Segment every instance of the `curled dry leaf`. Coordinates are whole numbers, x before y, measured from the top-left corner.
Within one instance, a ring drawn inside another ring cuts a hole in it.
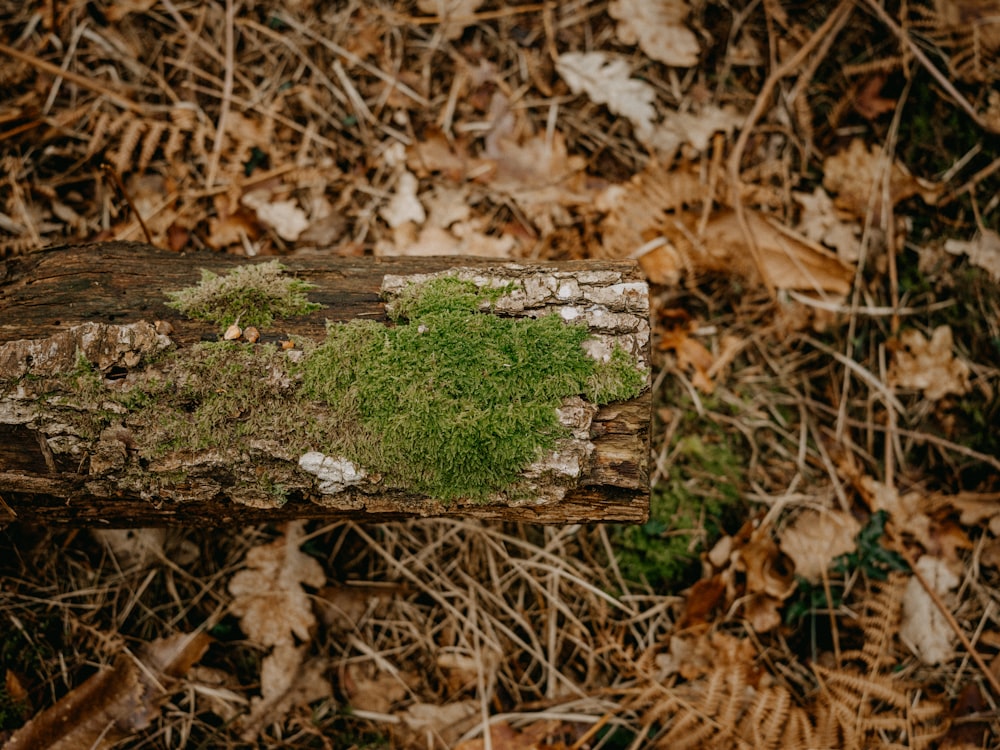
[[[671,66],[689,67],[697,64],[700,50],[697,38],[685,24],[691,11],[686,0],[662,0],[658,3],[645,0],[611,0],[607,12],[618,21],[617,32],[619,40],[626,44],[638,43],[641,49],[652,58]]]
[[[837,556],[851,552],[856,548],[856,538],[861,526],[852,516],[840,511],[807,509],[796,517],[792,523],[783,529],[780,540],[781,550],[795,563],[795,573],[814,583],[818,582]]]
[[[268,191],[255,191],[242,196],[241,203],[245,206],[255,211],[258,219],[263,225],[270,227],[284,240],[291,242],[296,241],[309,226],[310,222],[305,212],[295,200],[275,200]]]
[[[935,401],[949,394],[962,395],[971,390],[969,366],[955,356],[951,327],[944,325],[935,329],[929,342],[917,329],[909,329],[901,333],[898,343],[892,347],[893,356],[888,375],[888,383],[895,387],[921,390],[926,398]]]

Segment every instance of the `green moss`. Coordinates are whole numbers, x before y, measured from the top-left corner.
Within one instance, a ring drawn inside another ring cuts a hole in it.
[[[645,582],[656,588],[676,588],[688,584],[700,575],[700,555],[714,545],[728,522],[742,517],[743,449],[731,431],[708,415],[700,416],[680,390],[674,392],[673,408],[684,410],[685,415],[670,447],[671,464],[669,475],[653,487],[650,503],[650,518],[646,525],[614,528],[615,555],[620,568],[627,579]],[[705,408],[725,408],[706,397]]]
[[[587,355],[582,345],[590,335],[586,325],[567,325],[555,314],[536,319],[510,319],[478,312],[497,290],[479,291],[474,283],[446,277],[408,288],[392,311],[400,325],[388,328],[373,322],[358,321],[329,327],[327,340],[310,353],[303,364],[303,396],[323,402],[359,425],[363,440],[341,442],[330,449],[371,470],[385,475],[388,481],[447,500],[463,497],[482,498],[503,488],[568,431],[559,423],[556,409],[565,397],[584,393],[601,401],[635,397],[645,385],[645,375],[626,352],[618,352],[603,366]]]
[[[277,260],[266,263],[241,265],[222,277],[208,270],[202,270],[202,278],[198,285],[166,294],[172,300],[168,304],[188,317],[208,321],[225,328],[238,320],[242,326],[267,326],[276,318],[285,318],[305,315],[320,309],[320,305],[309,302],[305,294],[313,285],[286,275],[283,267]]]

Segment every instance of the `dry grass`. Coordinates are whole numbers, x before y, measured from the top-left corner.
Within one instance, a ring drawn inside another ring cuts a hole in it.
[[[309,592],[319,617],[306,653],[332,694],[277,710],[254,739],[243,738],[238,718],[260,692],[262,649],[247,640],[230,613],[227,585],[250,549],[281,535],[281,528],[143,533],[121,545],[91,534],[9,526],[0,537],[0,663],[8,674],[0,716],[7,730],[58,699],[124,650],[179,632],[206,630],[217,639],[152,724],[119,747],[442,747],[485,735],[489,723],[542,732],[548,747],[598,748],[795,746],[912,747],[998,744],[996,700],[1000,558],[990,512],[969,516],[956,498],[994,499],[1000,488],[1000,292],[985,272],[942,250],[942,239],[998,230],[998,105],[983,82],[996,82],[997,37],[977,3],[952,3],[947,18],[916,7],[905,17],[872,1],[793,8],[787,4],[700,5],[690,20],[702,50],[698,67],[670,68],[620,40],[605,3],[486,5],[449,23],[416,7],[349,2],[332,9],[311,4],[123,2],[0,3],[0,89],[0,257],[60,242],[142,238],[141,215],[154,243],[168,249],[256,254],[406,252],[419,227],[390,225],[384,210],[398,193],[403,164],[418,177],[423,202],[439,193],[468,208],[471,232],[506,243],[513,258],[606,257],[614,226],[596,200],[609,185],[656,185],[657,201],[630,229],[655,252],[686,205],[702,232],[718,210],[763,211],[793,227],[804,212],[796,197],[822,185],[828,161],[855,137],[879,146],[877,180],[856,219],[860,234],[850,291],[844,298],[785,290],[685,256],[677,285],[654,285],[655,499],[681,498],[694,527],[674,508],[647,529],[549,528],[443,521],[310,527],[304,549],[322,564],[329,587]],[[888,569],[869,558],[794,594],[762,587],[795,584],[780,541],[796,517],[810,510],[837,511],[867,523],[886,497],[884,488],[919,497],[912,509],[892,508],[886,534],[864,551],[944,558],[961,576],[945,599],[967,641],[938,665],[923,664],[899,639],[899,591],[874,579]],[[657,94],[662,113],[731,105],[743,114],[744,126],[652,159],[629,119],[568,90],[554,63],[566,51],[605,51],[622,57]],[[888,376],[907,328],[930,334],[950,325],[957,355],[970,365],[970,392],[935,399]],[[299,206],[310,228],[292,240],[242,200],[255,189]],[[937,184],[937,207],[893,193],[892,163]],[[655,556],[677,541],[694,563],[665,576]],[[543,142],[550,157],[562,140],[567,155],[548,164],[568,178],[538,171],[530,149]],[[761,627],[767,613],[784,617],[806,595],[816,595],[795,624]],[[418,725],[420,706],[456,709],[449,723]],[[730,473],[740,501],[729,506],[718,466]],[[766,262],[752,239],[747,248],[757,267]],[[721,536],[732,555],[708,554]]]

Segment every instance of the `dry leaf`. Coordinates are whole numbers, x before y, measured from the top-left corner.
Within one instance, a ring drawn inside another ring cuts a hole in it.
[[[332,686],[326,676],[329,660],[321,658],[305,660],[308,644],[297,645],[287,642],[275,646],[261,662],[261,696],[251,698],[251,712],[240,721],[241,737],[248,742],[255,742],[262,729],[268,725],[281,720],[294,709],[321,700],[333,698]]]
[[[926,203],[934,205],[941,187],[915,177],[898,161],[890,165],[883,156],[881,147],[875,144],[868,148],[860,138],[854,138],[847,148],[825,159],[823,167],[823,187],[830,192],[836,194],[835,203],[837,207],[860,219],[872,215],[878,217],[882,215],[883,186],[886,169],[891,169],[887,193],[892,206],[914,195],[920,195]]]
[[[988,528],[993,536],[1000,537],[1000,493],[984,493],[963,492],[945,498],[950,505],[960,512],[959,522],[967,526],[980,526],[983,521],[988,519]]]
[[[611,0],[608,9],[609,15],[618,20],[617,33],[619,40],[628,45],[638,43],[641,49],[650,57],[671,66],[689,67],[697,64],[700,50],[697,39],[685,24],[691,10],[685,0],[660,0],[654,3],[643,0]]]
[[[631,77],[630,66],[625,59],[600,52],[569,52],[560,55],[556,63],[557,70],[574,94],[585,93],[592,102],[606,105],[612,113],[626,117],[633,125],[638,140],[652,150],[671,156],[681,145],[688,144],[696,152],[705,151],[713,134],[720,131],[729,134],[743,123],[745,117],[729,107],[721,108],[709,104],[693,112],[665,111],[657,123],[656,91],[647,83]]]
[[[229,590],[234,598],[230,605],[230,611],[240,618],[241,628],[252,643],[264,647],[292,643],[294,638],[307,643],[311,638],[311,631],[316,622],[309,597],[303,589],[303,585],[319,589],[325,582],[325,575],[319,563],[299,549],[302,540],[304,523],[299,521],[288,524],[284,534],[270,543],[251,549],[246,556],[247,568],[236,573],[230,581]]]
[[[258,219],[262,224],[271,228],[283,239],[290,242],[296,241],[299,237],[309,226],[309,221],[305,213],[296,200],[273,200],[271,191],[263,190],[248,193],[241,198],[241,203],[248,208],[254,210]]]
[[[949,394],[962,395],[971,390],[969,367],[961,360],[955,357],[951,328],[945,325],[935,329],[929,343],[920,331],[911,328],[900,334],[898,345],[892,347],[893,355],[888,374],[888,383],[895,388],[920,389],[926,398],[936,401]]]
[[[398,175],[394,194],[387,204],[378,210],[380,215],[393,229],[411,221],[417,225],[423,224],[426,219],[426,212],[417,195],[419,183],[416,177],[409,171],[402,169]]]
[[[655,91],[650,84],[631,77],[630,65],[625,58],[602,52],[567,52],[558,57],[555,68],[574,94],[585,93],[592,102],[606,105],[613,114],[624,116],[632,122],[637,131],[652,132],[653,121],[656,117]]]
[[[134,565],[140,567],[163,557],[166,537],[166,528],[138,528],[136,529],[95,529],[90,532],[116,559],[123,569]]]
[[[746,573],[745,587],[748,593],[765,594],[782,601],[792,594],[796,588],[794,575],[767,529],[756,529],[747,543],[737,550],[736,567]]]
[[[823,188],[817,186],[812,194],[800,193],[792,193],[793,198],[802,206],[799,222],[796,229],[811,241],[820,243],[835,250],[839,258],[846,263],[854,263],[860,258],[861,244],[860,240],[861,228],[857,222],[846,222],[842,220],[835,208],[833,201]]]
[[[1000,282],[1000,234],[990,229],[985,229],[976,235],[972,241],[962,241],[954,239],[945,240],[944,247],[945,251],[953,255],[967,254],[970,264],[985,269],[994,281]]]
[[[751,278],[757,275],[757,268],[745,235],[733,211],[721,211],[711,217],[702,236],[696,235],[700,216],[693,212],[683,212],[673,222],[665,221],[662,234],[669,242],[641,256],[639,262],[651,282],[674,285],[685,272],[719,272],[740,274]],[[756,212],[747,210],[747,222],[756,242],[762,264],[761,271],[773,287],[780,289],[796,289],[845,295],[851,287],[854,270],[829,251]]]
[[[660,123],[648,131],[638,131],[637,136],[644,145],[661,153],[670,156],[683,146],[686,146],[685,155],[692,159],[708,149],[712,138],[717,133],[723,133],[729,138],[743,123],[746,117],[730,106],[720,108],[713,104],[707,104],[694,111],[685,112],[669,110],[664,112]]]
[[[915,575],[908,581],[902,603],[902,619],[899,636],[920,660],[929,665],[939,664],[950,659],[954,652],[952,645],[955,635],[948,622]],[[956,588],[960,580],[944,561],[925,554],[914,565],[939,597],[945,597]]]
[[[383,714],[388,713],[394,704],[405,699],[408,694],[408,688],[397,675],[378,670],[370,663],[352,663],[347,666],[345,675],[344,688],[352,709]]]
[[[715,363],[715,359],[711,352],[699,341],[689,334],[698,327],[692,320],[689,325],[685,327],[665,328],[658,339],[657,348],[664,351],[673,351],[677,359],[677,368],[682,371],[692,371],[692,382],[701,392],[710,393],[714,391],[714,383],[709,373]]]
[[[923,495],[918,492],[909,492],[901,495],[896,488],[878,481],[868,476],[862,476],[855,480],[858,491],[873,513],[881,511],[887,512],[898,531],[912,535],[925,549],[932,549],[934,545],[931,529],[932,523],[930,518],[924,510]]]
[[[852,516],[840,511],[806,509],[796,517],[793,522],[781,531],[780,548],[795,564],[795,573],[816,584],[836,557],[853,551],[856,547],[856,538],[861,526]]]
[[[458,742],[459,738],[478,723],[481,718],[479,699],[470,700],[442,705],[417,703],[396,714],[401,722],[394,728],[397,747],[452,747]]]
[[[160,703],[169,696],[167,691],[174,679],[183,675],[201,658],[212,639],[203,633],[177,635],[146,644],[136,656],[121,653],[111,666],[102,669],[18,730],[4,746],[4,750],[77,750],[81,748],[104,750],[149,725],[160,712]]]
[[[418,0],[417,6],[424,13],[436,16],[442,20],[438,30],[446,40],[453,40],[461,36],[469,21],[468,17],[475,13],[482,4],[484,0]],[[449,21],[453,18],[460,19],[453,21]]]

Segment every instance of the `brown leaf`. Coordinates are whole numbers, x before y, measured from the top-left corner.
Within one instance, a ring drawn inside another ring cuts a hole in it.
[[[793,522],[781,531],[780,548],[795,563],[795,573],[816,584],[836,557],[856,549],[856,538],[861,526],[852,516],[840,511],[806,509],[796,517]]]
[[[332,686],[326,676],[328,660],[321,658],[305,660],[308,644],[296,645],[289,643],[280,643],[261,662],[261,696],[251,699],[251,711],[241,722],[241,737],[248,742],[254,742],[263,728],[272,723],[280,721],[290,712],[296,708],[307,705],[315,701],[332,698]]]
[[[746,215],[748,227],[754,238],[761,262],[759,270],[754,259],[754,253],[734,211],[719,211],[710,218],[702,235],[698,234],[699,214],[688,211],[678,215],[676,221],[664,223],[663,235],[667,243],[641,256],[639,261],[650,280],[656,283],[673,284],[685,273],[711,272],[734,273],[750,278],[759,278],[760,271],[771,285],[779,289],[796,289],[845,295],[851,288],[854,270],[830,251],[757,212],[747,210]]]
[[[898,161],[891,164],[885,163],[880,146],[874,145],[869,148],[860,138],[854,138],[847,148],[824,160],[823,171],[823,187],[830,192],[836,194],[835,205],[860,219],[873,215],[878,220],[883,211],[883,176],[886,170],[890,170],[888,189],[889,201],[893,206],[914,195],[919,195],[928,203],[933,206],[941,187],[915,177]]]
[[[212,639],[203,633],[181,634],[151,642],[136,655],[120,654],[111,665],[102,669],[14,733],[4,750],[76,750],[83,748],[102,750],[148,726],[159,713],[161,702],[169,695],[168,690],[176,677],[183,675],[206,651]]]
[[[247,568],[235,574],[229,584],[229,590],[234,598],[230,605],[230,611],[240,618],[241,627],[252,642],[264,647],[290,643],[296,638],[302,641],[309,641],[316,622],[310,599],[302,588],[303,584],[317,589],[325,583],[325,574],[317,561],[299,549],[302,540],[304,523],[297,521],[288,524],[284,534],[271,543],[253,548],[246,555]]]
[[[917,329],[909,329],[902,332],[898,341],[891,348],[893,355],[888,374],[888,383],[895,387],[921,390],[926,398],[936,402],[948,394],[962,395],[971,390],[969,366],[955,356],[951,327],[943,325],[935,329],[929,342]]]
[[[718,574],[710,578],[697,581],[691,588],[686,598],[684,612],[677,624],[677,629],[681,630],[707,624],[710,616],[723,602],[726,591],[726,584]]]

